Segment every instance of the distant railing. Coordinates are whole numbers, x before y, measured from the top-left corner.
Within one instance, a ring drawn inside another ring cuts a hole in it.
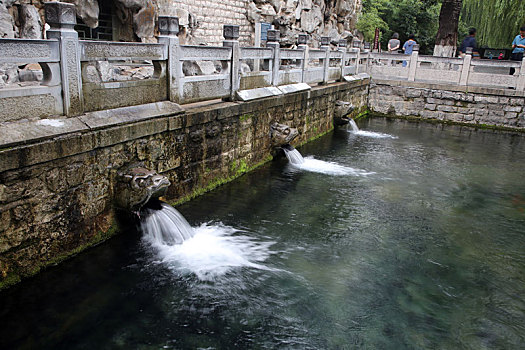
[[[411,55],[406,55],[382,53],[361,53],[361,57],[366,57],[367,61],[366,70],[373,78],[415,81],[431,83],[443,83],[464,86],[475,86],[495,88],[510,88],[520,91],[525,91],[525,61],[504,61],[473,59],[471,50],[462,58],[455,58],[428,56],[419,55],[417,45]],[[513,75],[509,73],[514,69]]]
[[[307,36],[299,33],[297,49],[281,49],[279,43],[279,31],[269,29],[266,47],[239,47],[239,26],[225,25],[223,33],[225,40],[222,47],[180,45],[178,37],[179,24],[177,17],[159,16],[159,44],[80,41],[73,27],[77,23],[73,4],[58,2],[45,2],[46,22],[51,26],[47,33],[48,40],[14,39],[0,39],[0,63],[39,64],[43,73],[43,79],[28,86],[6,86],[0,89],[0,122],[59,115],[74,116],[87,112],[161,101],[172,101],[180,104],[220,98],[233,100],[245,90],[300,83],[321,84],[347,79],[352,75],[367,73],[373,78],[515,89],[519,91],[525,90],[525,62],[476,60],[469,53],[463,58],[446,58],[420,55],[417,46],[411,55],[373,53],[361,49],[361,43],[357,39],[349,49],[343,39],[336,50],[330,50],[330,37],[322,37],[320,49],[311,49],[306,44]],[[511,68],[515,69],[514,75],[508,74]],[[126,74],[113,74],[121,71]]]

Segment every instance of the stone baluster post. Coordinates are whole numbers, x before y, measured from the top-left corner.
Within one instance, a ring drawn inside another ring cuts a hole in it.
[[[361,55],[360,50],[361,44],[360,40],[357,40],[357,39],[352,42],[353,52],[355,52],[357,56],[356,57],[356,65],[355,74],[358,74],[360,70],[360,58],[361,60],[360,53]]]
[[[324,59],[323,60],[323,79],[322,84],[326,84],[328,81],[329,73],[330,53],[330,37],[326,36],[322,36],[321,39],[321,44],[320,49],[324,51],[325,51],[326,55]]]
[[[371,59],[371,43],[369,42],[363,42],[363,48],[362,52],[361,57],[366,56],[366,62],[363,70],[363,67],[361,70],[367,73],[371,72],[370,71]]]
[[[60,2],[44,2],[45,10],[45,19],[50,28],[47,32],[48,39],[55,39],[59,40],[61,80],[63,97],[64,113],[67,116],[75,116],[83,113],[83,100],[80,59],[80,51],[78,34],[74,29],[76,22],[75,4]]]
[[[466,50],[466,54],[463,59],[463,63],[460,78],[459,85],[466,86],[468,83],[468,79],[469,75],[473,49],[472,47],[468,47]]]
[[[299,50],[303,50],[303,59],[301,63],[302,76],[301,81],[302,83],[306,82],[306,73],[308,65],[309,55],[309,49],[307,45],[308,35],[306,34],[299,34],[298,37],[298,48]]]
[[[414,45],[413,51],[410,58],[408,81],[415,81],[416,72],[418,63],[419,45],[415,44],[417,45]]]
[[[525,56],[522,61],[517,83],[516,90],[521,91],[525,91]]]
[[[179,32],[179,22],[178,17],[170,16],[158,16],[158,26],[159,32],[158,41],[166,46],[167,54],[167,68],[168,90],[169,100],[177,103],[181,103],[183,98],[182,84],[180,83],[183,76],[182,63],[180,60],[180,44],[179,39],[177,36]]]
[[[345,39],[341,39],[338,44],[339,51],[343,52],[342,53],[341,66],[341,72],[340,81],[342,81],[344,80],[345,72],[345,68],[347,52],[347,42]]]
[[[236,92],[240,89],[240,59],[241,55],[239,43],[238,39],[239,37],[239,25],[223,25],[223,36],[225,39],[223,42],[223,47],[232,47],[232,54],[230,68],[230,80],[231,84],[230,93],[230,100],[234,100]]]
[[[279,82],[280,58],[280,46],[279,42],[280,36],[280,31],[271,29],[267,33],[267,42],[266,46],[274,49],[274,56],[272,66],[272,85],[277,86]]]

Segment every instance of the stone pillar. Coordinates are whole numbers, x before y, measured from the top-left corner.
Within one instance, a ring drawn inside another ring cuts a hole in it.
[[[525,56],[522,61],[522,62],[520,70],[520,74],[519,74],[517,83],[516,90],[521,91],[525,91]]]
[[[44,2],[46,23],[51,27],[47,32],[47,38],[59,40],[61,78],[64,106],[64,114],[67,116],[74,116],[83,113],[83,99],[81,75],[80,60],[80,52],[79,48],[78,35],[74,28],[76,24],[75,4],[60,2]]]
[[[240,58],[241,56],[238,38],[239,38],[239,25],[223,25],[223,36],[225,39],[223,42],[223,47],[232,47],[232,55],[230,65],[230,81],[231,85],[230,90],[230,100],[234,100],[236,92],[240,89]]]
[[[363,42],[362,46],[363,48],[361,55],[361,57],[367,56],[366,57],[366,62],[364,68],[360,69],[363,71],[367,73],[369,73],[370,69],[370,61],[371,63],[370,55],[372,50],[371,49],[371,44],[368,42]]]
[[[418,58],[419,49],[419,45],[415,44],[417,45],[414,45],[413,51],[410,58],[408,81],[415,81],[416,72],[417,68]]]
[[[472,52],[473,48],[469,46],[466,50],[466,54],[463,58],[463,62],[459,83],[459,85],[466,86],[468,82],[469,72],[470,72],[470,68],[472,57]]]
[[[308,35],[306,34],[298,34],[297,44],[299,44],[297,46],[299,50],[303,50],[303,59],[301,63],[302,74],[301,81],[303,84],[306,80],[306,72],[308,67],[309,53],[309,49],[307,45]]]
[[[356,61],[356,65],[355,74],[358,74],[360,70],[360,58],[361,60],[360,54],[360,50],[361,42],[358,40],[354,40],[352,43],[352,51],[357,54]]]
[[[343,81],[344,79],[345,74],[345,70],[347,51],[347,41],[343,39],[341,39],[338,44],[338,48],[341,53],[342,51],[341,68],[341,72],[340,81]]]
[[[279,81],[280,59],[280,46],[279,42],[280,36],[280,31],[271,29],[267,33],[267,42],[266,46],[274,49],[274,54],[272,66],[272,85],[277,86]]]
[[[323,60],[323,79],[322,84],[326,84],[328,81],[329,74],[330,50],[330,37],[325,36],[321,36],[321,44],[320,49],[324,51],[325,51],[326,55],[324,59]]]
[[[183,98],[182,84],[180,82],[183,76],[182,63],[180,60],[180,44],[178,36],[179,30],[179,22],[178,17],[168,16],[158,16],[158,26],[159,34],[158,39],[159,43],[164,44],[167,48],[168,60],[167,64],[168,96],[170,101],[178,103],[181,103]]]

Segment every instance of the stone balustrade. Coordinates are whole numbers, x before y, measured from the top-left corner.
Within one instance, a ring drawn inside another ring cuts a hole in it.
[[[345,41],[340,42],[337,50],[330,49],[330,37],[322,37],[320,49],[308,48],[304,35],[299,35],[297,49],[282,49],[279,44],[279,31],[269,30],[266,48],[239,46],[239,26],[225,24],[223,47],[179,45],[178,34],[178,17],[159,16],[159,44],[81,41],[73,28],[76,21],[73,4],[49,1],[45,5],[47,22],[51,25],[47,40],[0,39],[0,64],[11,63],[23,64],[40,63],[44,78],[39,84],[26,87],[6,86],[0,89],[0,123],[53,116],[76,116],[87,112],[164,101],[172,101],[180,104],[215,99],[244,100],[282,94],[281,86],[295,84],[297,89],[308,89],[307,85],[324,84],[335,81],[352,80],[355,74],[369,74],[372,78],[499,88],[511,88],[521,91],[525,90],[525,62],[473,60],[470,54],[462,58],[446,58],[419,55],[417,48],[410,56],[384,53],[372,53],[367,49],[361,49],[362,43],[356,40],[349,49]],[[115,67],[129,66],[139,70],[148,65],[151,74],[135,79],[107,78]],[[515,68],[516,74],[508,75],[510,68]]]
[[[419,50],[415,49],[411,55],[405,55],[385,53],[361,53],[360,58],[365,70],[372,78],[443,84],[491,88],[509,88],[521,91],[525,91],[525,58],[522,62],[514,61],[508,61],[473,59],[470,52],[462,58],[439,57],[419,55]],[[515,69],[514,75],[509,75],[511,68]],[[405,68],[402,63],[406,62]]]

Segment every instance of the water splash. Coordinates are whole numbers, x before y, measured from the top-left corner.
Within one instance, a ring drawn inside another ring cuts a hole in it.
[[[141,228],[147,240],[153,245],[171,245],[180,244],[194,236],[194,232],[192,228],[186,220],[176,209],[165,203],[160,202],[156,208],[145,208],[141,214],[144,218],[141,222]]]
[[[284,151],[286,156],[291,164],[297,165],[300,164],[304,163],[304,159],[300,152],[295,149],[294,147],[288,144],[288,145],[282,147]]]
[[[143,241],[154,249],[154,262],[166,264],[172,270],[182,273],[194,273],[200,280],[212,280],[216,277],[224,275],[234,268],[248,267],[259,269],[268,269],[261,264],[271,254],[270,247],[274,242],[259,242],[246,235],[239,235],[242,231],[221,224],[215,225],[204,224],[194,230],[185,219],[176,209],[165,203],[159,202],[156,208],[145,208],[142,213],[144,217],[141,223],[141,227],[143,234]]]
[[[388,134],[375,132],[360,130],[356,123],[353,119],[349,119],[349,125],[350,125],[352,129],[350,132],[356,135],[367,137],[376,138],[386,138],[397,139],[398,137],[391,135]]]
[[[354,176],[365,176],[375,174],[374,172],[369,172],[365,170],[340,165],[336,163],[319,160],[312,157],[305,157],[303,163],[294,166],[301,170],[319,173],[330,175],[341,176],[349,175]]]
[[[184,274],[191,273],[196,275],[200,280],[212,281],[236,269],[245,267],[264,270],[272,270],[262,264],[273,252],[269,249],[275,242],[262,242],[246,235],[238,233],[244,232],[220,223],[214,225],[204,224],[194,229],[195,235],[191,238],[178,245],[169,245],[151,241],[145,237],[146,241],[150,243],[156,252],[155,263],[162,263],[174,272]]]
[[[349,123],[351,127],[353,132],[359,132],[360,130],[357,125],[355,121],[354,120],[350,118],[349,121]]]
[[[331,175],[343,175],[364,176],[374,174],[373,172],[368,172],[364,170],[343,166],[336,163],[319,160],[309,157],[304,158],[296,149],[289,145],[283,148],[283,149],[291,165],[298,169],[306,171],[321,173]]]

